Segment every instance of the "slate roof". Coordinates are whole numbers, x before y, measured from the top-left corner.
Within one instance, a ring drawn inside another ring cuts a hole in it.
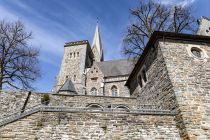
[[[133,68],[134,67],[133,62],[132,60],[125,59],[123,60],[117,60],[107,61],[97,62],[97,66],[98,65],[100,69],[103,73],[105,77],[111,77],[118,76],[129,75],[131,72]]]
[[[70,79],[67,79],[63,85],[58,91],[59,92],[69,92],[73,94],[76,94],[76,91],[74,85]]]

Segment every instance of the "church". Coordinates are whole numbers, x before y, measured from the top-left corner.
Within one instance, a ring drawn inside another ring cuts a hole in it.
[[[123,60],[116,60],[104,61],[104,56],[102,43],[98,23],[97,23],[95,32],[91,47],[88,40],[77,41],[65,43],[64,48],[64,53],[62,62],[59,74],[58,73],[56,84],[54,88],[54,92],[56,93],[79,94],[83,95],[106,96],[110,96],[131,97],[128,88],[124,85],[134,65],[132,60],[125,59]]]
[[[87,40],[65,43],[62,63],[53,92],[46,93],[8,91],[0,91],[0,139],[5,140],[11,139],[18,140],[39,140],[58,139],[67,140],[71,139],[110,140],[151,140],[155,139],[178,140],[210,140],[210,19],[202,16],[198,23],[198,27],[197,34],[184,34],[168,32],[155,31],[151,36],[142,54],[134,66],[131,60],[118,60],[104,61],[103,56],[103,47],[101,41],[98,24],[91,47]]]

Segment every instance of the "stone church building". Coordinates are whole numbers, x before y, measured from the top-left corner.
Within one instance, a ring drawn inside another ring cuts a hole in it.
[[[100,96],[114,96],[129,97],[130,95],[128,88],[124,85],[133,67],[133,63],[132,60],[126,60],[128,59],[120,60],[116,60],[104,61],[104,57],[103,48],[100,35],[98,23],[97,23],[93,41],[91,47],[87,40],[78,41],[65,43],[64,48],[64,53],[60,71],[57,77],[56,86],[55,84],[54,92],[65,92],[71,94],[95,95]]]
[[[176,33],[155,31],[150,38],[142,54],[134,66],[130,60],[118,60],[104,61],[103,48],[100,37],[98,25],[97,26],[93,41],[91,47],[87,40],[66,43],[64,46],[64,54],[61,66],[53,92],[47,93],[42,93],[18,91],[0,91],[0,140],[88,140],[189,140],[210,140],[210,19],[202,16],[198,23],[199,25],[197,34],[182,34]]]

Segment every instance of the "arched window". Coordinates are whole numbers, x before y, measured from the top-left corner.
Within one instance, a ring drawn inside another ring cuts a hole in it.
[[[112,94],[112,96],[118,96],[117,86],[116,88],[116,86],[112,86],[111,90]]]
[[[97,90],[94,86],[91,90],[91,95],[97,95]]]

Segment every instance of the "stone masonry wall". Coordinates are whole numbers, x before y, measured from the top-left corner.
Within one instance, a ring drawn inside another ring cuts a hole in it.
[[[111,90],[112,86],[116,86],[118,91],[118,96],[123,97],[130,97],[130,93],[128,89],[125,85],[126,80],[125,82],[125,80],[117,81],[114,80],[110,82],[106,82],[104,85],[105,92],[107,96],[112,96],[112,92]],[[117,77],[120,78],[122,77]]]
[[[153,115],[137,114],[117,112],[113,112],[108,113],[102,112],[101,113],[97,112],[53,112],[38,112],[1,127],[0,128],[0,139],[5,140],[41,140],[74,139],[115,139],[137,140],[146,139],[180,139],[179,132],[177,128],[174,120],[174,116],[168,115]],[[95,96],[83,95],[72,96],[66,95],[54,95],[50,94],[50,102],[47,106],[80,107],[86,107],[91,104],[98,104],[105,108],[110,108],[111,105],[114,108],[119,105],[124,105],[131,109],[138,109],[137,102],[136,98],[118,97]],[[0,101],[1,109],[0,111],[3,116],[8,115],[21,109],[27,96],[27,92],[1,92],[0,95],[1,96]],[[38,94],[32,93],[30,97],[26,108],[36,105],[41,103],[41,98],[43,94]]]
[[[135,109],[139,108],[137,106],[136,99],[134,98],[117,97],[101,96],[78,95],[74,96],[65,95],[57,94],[58,95],[53,94],[49,94],[50,98],[50,101],[49,106],[58,106],[77,107],[87,107],[87,105],[93,104],[97,104],[101,106],[106,107],[121,105],[125,105],[131,109]],[[1,91],[0,94],[0,118],[16,112],[21,110],[23,106],[28,94],[27,93],[29,92],[25,92],[13,91],[14,92],[8,91]],[[26,109],[37,105],[41,104],[42,93],[32,93],[30,97],[26,106]]]
[[[160,42],[161,51],[163,52],[163,55],[174,90],[179,107],[180,114],[178,115],[176,119],[179,124],[177,125],[180,129],[180,134],[187,139],[210,139],[210,79],[210,44],[200,43],[196,43],[184,41],[178,41],[166,40]],[[202,50],[202,56],[205,57],[200,59],[193,56],[190,50],[193,46]]]
[[[28,95],[28,92],[20,91],[0,91],[0,118],[2,118],[2,117],[16,112],[21,110]],[[41,103],[41,94],[31,94],[30,99],[29,97],[28,103],[26,107],[28,108]]]
[[[137,101],[135,98],[119,97],[100,96],[92,96],[86,95],[72,96],[60,95],[58,94],[57,96],[53,95],[52,97],[51,95],[50,104],[48,105],[57,106],[61,106],[78,107],[85,107],[88,105],[93,104],[97,104],[104,107],[108,107],[111,105],[115,105],[113,106],[120,105],[125,105],[129,107],[131,109],[137,109]]]
[[[155,104],[161,107],[161,108],[173,110],[177,106],[173,89],[170,79],[168,75],[167,69],[165,65],[164,59],[158,43],[156,43],[154,47],[153,46],[145,58],[144,65],[140,68],[139,73],[140,73],[141,68],[145,67],[147,78],[147,82],[143,83],[143,87],[141,88],[138,82],[138,74],[134,76],[135,77],[131,80],[130,87],[131,97],[136,97],[138,101],[139,104]]]
[[[10,140],[8,139],[17,140],[58,140],[56,139],[67,140],[71,139],[74,140],[84,140],[86,139],[97,140],[154,140],[164,139],[173,140],[179,140],[181,139],[175,124],[173,116],[166,116],[162,115],[158,116],[146,115],[124,114],[116,113],[58,113],[48,113],[42,112],[44,113],[37,113],[15,122],[0,128],[0,139],[5,140]]]

